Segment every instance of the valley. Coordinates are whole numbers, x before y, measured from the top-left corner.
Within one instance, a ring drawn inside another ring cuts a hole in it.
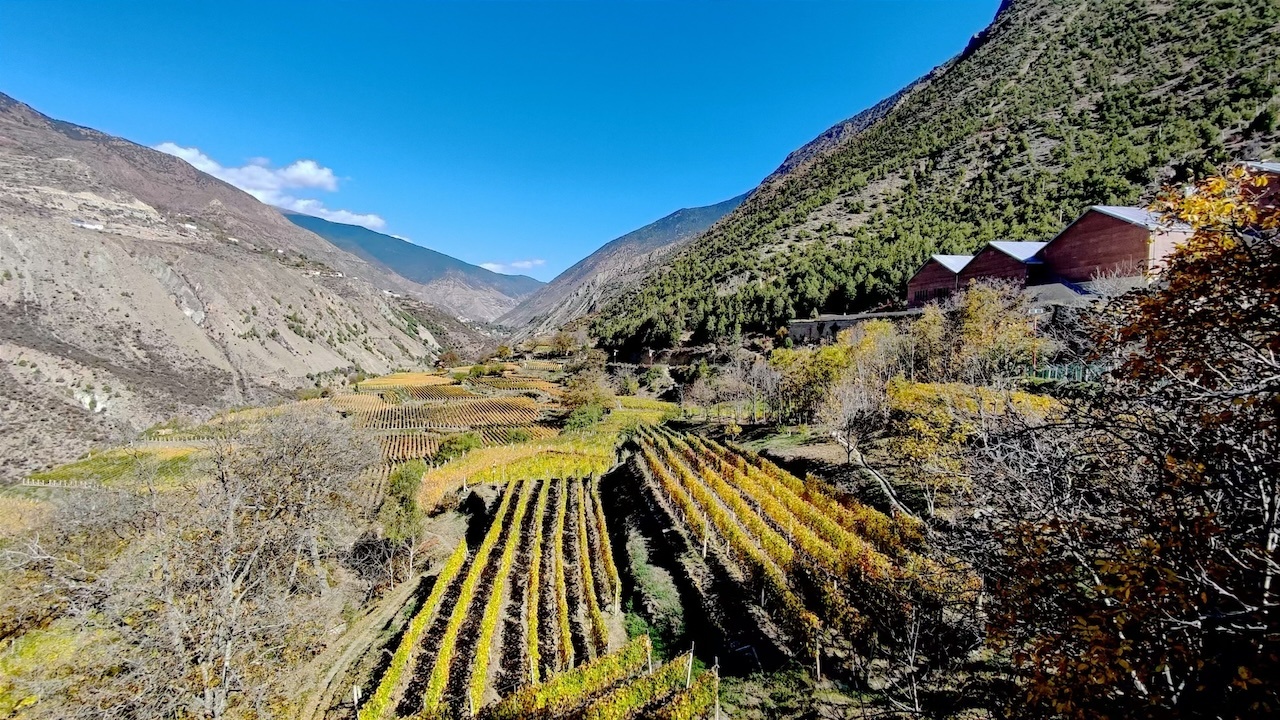
[[[687,41],[666,71],[608,33],[657,48],[633,13],[652,13],[678,38],[670,7],[586,8],[556,33],[605,12],[604,46],[667,83],[693,68],[707,76],[665,98],[626,88],[604,56],[559,71],[592,89],[570,94],[535,70],[579,50],[501,55],[527,39],[523,26],[480,44],[500,73],[454,46],[448,62],[413,65],[423,84],[394,86],[395,113],[372,110],[389,85],[334,105],[336,79],[320,93],[259,92],[261,117],[292,112],[287,99],[342,116],[345,176],[263,131],[300,160],[221,165],[193,146],[180,156],[48,116],[0,93],[0,717],[21,720],[298,718],[304,720],[1128,719],[1247,719],[1280,715],[1280,442],[1280,6],[1240,0],[1007,0],[957,54],[837,123],[791,152],[749,192],[709,205],[682,208],[566,260],[527,239],[568,237],[604,217],[658,217],[619,186],[642,176],[665,205],[686,186],[682,170],[642,156],[696,104],[728,103],[726,67],[745,74],[754,93],[811,87],[773,48],[798,46],[757,27],[770,70],[714,64]],[[484,123],[483,112],[448,104],[455,84],[488,113],[519,117],[517,141],[477,130],[470,144],[428,142]],[[378,58],[386,74],[424,50],[380,41],[342,56],[343,72]],[[450,255],[390,233],[423,217],[439,220]],[[580,199],[515,213],[510,187]],[[791,117],[757,107],[741,138]],[[524,115],[536,100],[558,108],[563,129]],[[711,25],[731,39],[745,18],[724,16]],[[378,166],[389,142],[416,158]],[[605,147],[575,136],[607,125]],[[447,20],[422,35],[449,46]],[[410,219],[372,213],[371,196]],[[478,206],[459,200],[455,185],[479,192]],[[693,151],[673,133],[671,157]]]

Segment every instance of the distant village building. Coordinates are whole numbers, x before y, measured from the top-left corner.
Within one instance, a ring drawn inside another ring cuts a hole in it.
[[[788,324],[789,337],[798,342],[820,341],[868,319],[915,315],[931,301],[944,299],[976,280],[999,278],[1022,286],[1030,302],[1037,307],[1087,305],[1102,281],[1114,287],[1116,281],[1138,281],[1161,271],[1168,256],[1192,235],[1192,228],[1138,207],[1093,205],[1048,242],[991,241],[974,255],[931,255],[907,283],[907,310],[873,312],[850,315],[822,315],[807,319],[794,319]],[[1254,202],[1271,198],[1280,203],[1280,162],[1245,162],[1244,167],[1252,173],[1271,176],[1269,183],[1258,185]]]

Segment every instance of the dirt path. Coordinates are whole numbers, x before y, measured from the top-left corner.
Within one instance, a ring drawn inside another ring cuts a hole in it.
[[[297,716],[298,720],[323,720],[326,713],[332,706],[342,678],[347,670],[366,652],[381,630],[409,600],[425,575],[419,574],[404,582],[386,595],[372,611],[349,628],[338,642],[329,647],[303,668],[295,681],[297,687],[306,688],[306,700]],[[366,697],[374,688],[365,688]]]

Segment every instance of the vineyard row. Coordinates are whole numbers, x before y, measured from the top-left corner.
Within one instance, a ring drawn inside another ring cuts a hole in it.
[[[452,556],[438,576],[430,598],[412,622],[374,694],[360,711],[360,720],[391,717],[393,706],[399,715],[469,716],[519,687],[499,687],[500,669],[515,663],[529,668],[528,676],[519,678],[518,686],[535,687],[537,681],[571,669],[577,664],[606,656],[610,649],[610,627],[617,624],[618,582],[595,482],[587,479],[553,480],[519,479],[507,484],[486,534],[470,557],[458,562]],[[518,558],[528,558],[528,582],[515,583],[511,580]],[[507,617],[524,619],[524,623],[502,621]],[[504,638],[514,628],[523,635]],[[431,605],[437,596],[448,600]]]

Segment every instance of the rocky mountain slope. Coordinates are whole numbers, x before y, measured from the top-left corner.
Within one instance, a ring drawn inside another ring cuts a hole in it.
[[[488,322],[494,320],[542,287],[545,283],[527,276],[496,273],[424,247],[359,226],[337,223],[302,214],[285,213],[285,217],[295,224],[316,234],[342,249],[423,286],[424,297],[435,306],[466,318]]]
[[[993,239],[1041,240],[1051,236],[1090,204],[1136,204],[1150,199],[1161,184],[1193,176],[1229,159],[1273,157],[1277,151],[1277,86],[1280,82],[1280,4],[1234,0],[1008,0],[991,25],[951,61],[924,77],[856,133],[834,131],[753,191],[741,207],[673,257],[643,283],[600,311],[591,330],[606,347],[633,348],[726,338],[749,332],[773,333],[790,318],[819,311],[848,312],[898,303],[907,279],[930,252],[963,253]]]
[[[51,119],[6,96],[0,95],[0,429],[0,479],[13,479],[33,469],[75,457],[99,441],[122,439],[156,422],[177,415],[207,415],[220,408],[288,395],[318,375],[344,373],[353,368],[379,372],[432,360],[445,338],[465,348],[482,342],[470,328],[408,300],[423,293],[420,286],[351,255],[285,220],[275,209],[169,155],[83,127]]]
[[[498,323],[518,330],[518,335],[525,336],[548,332],[590,313],[614,298],[644,276],[657,263],[740,205],[747,196],[743,195],[713,205],[679,210],[652,223],[613,240],[559,275],[551,282],[498,319]]]

